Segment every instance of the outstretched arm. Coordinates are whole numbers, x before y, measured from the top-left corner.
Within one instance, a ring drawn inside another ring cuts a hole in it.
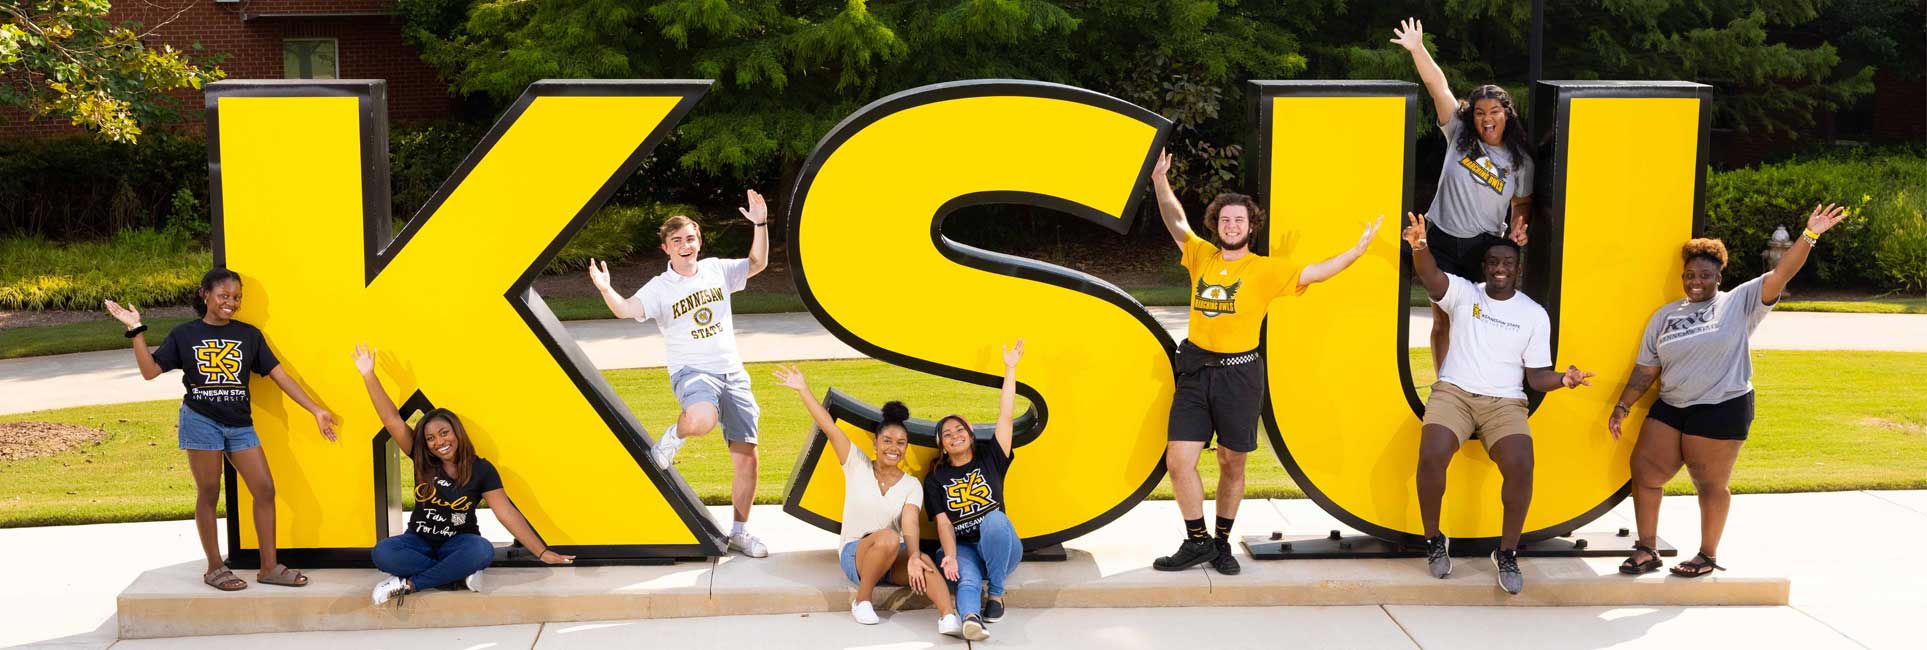
[[[1393,42],[1408,50],[1427,91],[1434,102],[1438,125],[1443,126],[1451,121],[1451,116],[1458,110],[1458,103],[1451,92],[1444,72],[1436,63],[1424,45],[1422,22],[1414,18],[1409,18],[1401,22],[1401,26],[1395,29]]]
[[[269,376],[281,389],[301,406],[312,414],[322,435],[331,442],[336,441],[335,419],[333,414],[313,401],[301,386],[284,370],[285,364],[280,364],[270,371]]]
[[[1181,203],[1170,186],[1168,176],[1172,158],[1168,152],[1161,152],[1153,169],[1152,182],[1158,203],[1159,211],[1165,226],[1176,244],[1182,247],[1193,236]]]
[[[365,344],[357,346],[354,356],[355,367],[364,379],[364,383],[377,414],[399,450],[405,456],[412,456],[414,431],[400,414],[375,373],[376,350]]]
[[[631,319],[641,316],[640,310],[630,303],[613,289],[606,261],[599,261],[591,258],[588,270],[590,279],[612,314],[619,318]]]
[[[130,339],[138,367],[144,380],[151,380],[164,372],[154,360],[143,334],[136,334]],[[107,300],[103,303],[111,316],[122,323],[129,331],[143,324],[139,311],[131,307],[124,308],[112,300]]]
[[[1817,240],[1818,236],[1846,218],[1845,207],[1829,204],[1824,207],[1817,205],[1809,217],[1806,228],[1814,236],[1808,237],[1804,232],[1783,255],[1777,266],[1766,275],[1761,290],[1761,304],[1772,305],[1777,301],[1792,278],[1801,269]]]
[[[752,277],[764,270],[768,262],[768,219],[766,202],[760,194],[754,190],[747,190],[748,208],[739,208],[740,213],[753,224],[753,238],[748,258],[750,265],[748,275]]]
[[[1449,286],[1449,281],[1444,273],[1437,267],[1436,262],[1430,253],[1426,237],[1426,223],[1423,215],[1408,213],[1411,222],[1401,233],[1402,238],[1411,248],[1414,268],[1431,301],[1436,302],[1443,299]]]
[[[1590,379],[1595,373],[1581,371],[1575,366],[1570,366],[1566,372],[1556,372],[1549,367],[1541,368],[1528,368],[1526,372],[1528,385],[1535,390],[1543,393],[1550,392],[1559,388],[1576,388],[1582,385],[1591,386]]]
[[[835,424],[834,419],[814,397],[803,374],[794,366],[779,366],[774,372],[778,384],[791,389],[796,392],[805,406],[817,428],[823,432],[830,442],[840,466],[846,461],[850,448],[850,440]]]
[[[1000,408],[995,430],[995,438],[1006,456],[1011,455],[1014,424],[1014,412],[1016,396],[1017,377],[1017,365],[1024,352],[1024,340],[1019,338],[1013,346],[1004,348],[1003,355],[1005,366],[1005,373],[1000,396]]]
[[[1630,378],[1609,419],[1608,428],[1615,440],[1622,435],[1621,423],[1630,413],[1631,406],[1643,398],[1659,375],[1660,368],[1656,366],[1636,365]]]
[[[1312,284],[1329,279],[1350,266],[1354,262],[1364,253],[1382,223],[1382,214],[1376,219],[1368,224],[1355,246],[1329,259],[1307,266],[1299,272],[1299,291]]]
[[[570,564],[576,558],[572,555],[563,555],[550,550],[547,546],[535,533],[532,527],[507,496],[504,489],[495,489],[484,493],[483,496],[496,518],[511,534],[518,541],[546,564]]]

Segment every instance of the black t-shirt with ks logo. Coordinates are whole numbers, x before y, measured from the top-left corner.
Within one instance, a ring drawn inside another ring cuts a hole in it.
[[[182,370],[186,394],[183,401],[189,409],[225,426],[243,427],[252,425],[248,372],[266,376],[280,364],[268,346],[260,329],[236,320],[220,326],[211,325],[202,320],[193,320],[174,327],[153,354],[154,361],[163,371]]]
[[[937,466],[924,481],[925,495],[925,511],[934,518],[937,514],[948,514],[955,532],[955,541],[959,544],[975,544],[979,539],[979,525],[986,514],[1004,509],[1002,498],[1004,479],[1013,455],[1007,455],[995,440],[978,440],[974,446],[972,462],[962,466],[954,466],[946,459],[939,461]]]

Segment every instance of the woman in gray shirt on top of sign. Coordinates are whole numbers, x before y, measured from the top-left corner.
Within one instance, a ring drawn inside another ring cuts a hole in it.
[[[1607,424],[1616,440],[1633,406],[1660,380],[1660,397],[1644,420],[1630,461],[1638,535],[1634,553],[1619,569],[1632,576],[1658,570],[1662,563],[1654,549],[1663,486],[1685,465],[1694,483],[1701,511],[1702,533],[1698,555],[1673,567],[1675,576],[1698,577],[1722,568],[1715,562],[1730,503],[1728,480],[1753,419],[1754,405],[1748,337],[1782,295],[1784,288],[1804,263],[1820,235],[1846,217],[1843,207],[1829,205],[1813,209],[1805,231],[1771,271],[1727,291],[1718,291],[1728,254],[1723,243],[1715,239],[1692,239],[1682,248],[1684,298],[1659,308],[1645,329],[1633,374]]]
[[[1504,235],[1522,247],[1526,244],[1526,217],[1530,211],[1534,167],[1529,151],[1529,141],[1509,93],[1498,85],[1481,85],[1462,102],[1454,97],[1444,74],[1424,46],[1422,22],[1409,18],[1396,29],[1392,41],[1408,50],[1429,94],[1448,144],[1437,189],[1427,216],[1430,221],[1426,240],[1433,257],[1442,272],[1465,278],[1481,278],[1485,250]],[[1442,363],[1449,345],[1450,324],[1448,314],[1434,306],[1431,346],[1435,369]]]

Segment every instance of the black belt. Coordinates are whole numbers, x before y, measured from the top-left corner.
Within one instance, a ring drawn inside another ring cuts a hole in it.
[[[1261,360],[1262,356],[1256,349],[1246,352],[1226,354],[1218,353],[1203,349],[1187,339],[1178,348],[1177,375],[1187,375],[1193,373],[1204,367],[1226,367],[1243,365]]]

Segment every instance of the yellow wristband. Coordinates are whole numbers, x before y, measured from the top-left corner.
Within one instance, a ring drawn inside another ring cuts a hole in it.
[[[1803,235],[1805,237],[1811,241],[1815,242],[1819,239],[1820,235],[1809,228],[1804,230]]]

